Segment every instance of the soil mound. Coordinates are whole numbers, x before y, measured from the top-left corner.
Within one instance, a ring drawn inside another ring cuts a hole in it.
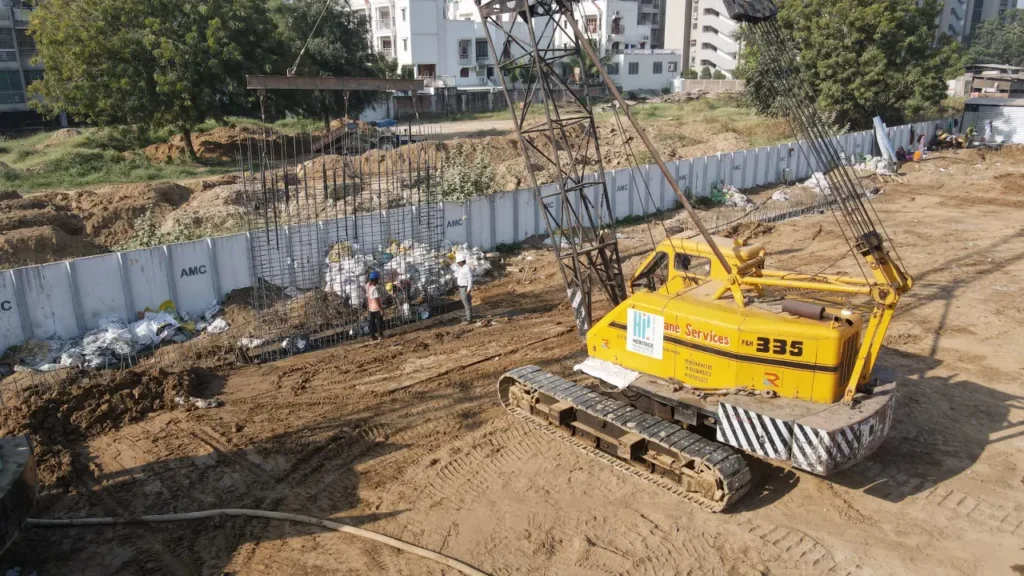
[[[13,190],[0,190],[0,202],[4,202],[13,200],[17,200],[22,198],[21,194]]]
[[[748,221],[732,225],[727,228],[720,234],[724,237],[729,238],[733,238],[745,241],[764,236],[769,234],[774,231],[774,225],[758,221]]]
[[[14,230],[47,226],[52,226],[70,235],[76,236],[84,233],[85,227],[82,218],[76,214],[58,209],[50,205],[39,209],[15,210],[0,212],[0,232],[6,232]]]
[[[175,183],[147,183],[142,184],[110,185],[93,190],[75,193],[71,198],[71,209],[83,218],[88,236],[97,243],[110,248],[123,244],[135,235],[134,221],[151,210],[157,221],[162,220],[170,212],[188,201],[192,193],[191,188]]]
[[[0,266],[7,268],[40,264],[106,253],[106,249],[86,238],[69,235],[62,230],[53,226],[48,225],[39,227],[8,231],[0,234]]]
[[[239,184],[228,184],[194,192],[186,203],[168,213],[162,221],[161,229],[166,233],[177,228],[203,232],[209,235],[221,235],[242,230],[245,223],[245,216],[243,186]]]
[[[38,386],[26,390],[20,404],[12,406],[0,413],[0,435],[29,435],[34,445],[41,484],[49,485],[65,481],[71,472],[71,448],[77,444],[127,424],[141,420],[149,413],[175,407],[178,396],[199,396],[202,381],[195,369],[172,373],[163,368],[148,372],[136,369],[117,372],[99,372],[91,374],[80,372],[67,372],[56,385],[44,390]]]
[[[53,145],[72,139],[81,135],[81,131],[73,128],[65,128],[56,131],[51,135],[43,145],[44,146]]]
[[[292,158],[296,155],[309,154],[311,144],[309,139],[285,137],[283,141],[279,138],[272,139],[262,135],[260,130],[249,127],[235,127],[223,126],[208,132],[193,134],[192,139],[197,156],[203,161],[226,162],[234,162],[239,154],[248,158],[251,149],[253,157],[258,157],[261,146],[273,146],[273,158]],[[151,161],[158,162],[173,161],[186,155],[185,141],[181,134],[172,137],[168,142],[155,144],[146,147],[143,152]],[[316,143],[320,140],[315,136],[312,143]]]

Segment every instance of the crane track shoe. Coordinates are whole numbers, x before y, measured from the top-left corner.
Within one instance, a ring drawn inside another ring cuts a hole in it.
[[[676,424],[650,415],[627,404],[546,372],[535,366],[523,366],[505,374],[498,380],[499,400],[510,412],[542,426],[547,431],[557,430],[574,445],[606,461],[629,464],[618,467],[664,488],[709,511],[719,512],[742,497],[751,485],[751,474],[743,457],[732,447],[707,439]]]

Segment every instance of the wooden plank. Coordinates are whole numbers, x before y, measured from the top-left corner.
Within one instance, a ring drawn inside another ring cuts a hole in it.
[[[346,78],[340,77],[322,77],[259,75],[246,75],[247,89],[254,90],[368,90],[395,91],[421,90],[423,86],[423,79]]]

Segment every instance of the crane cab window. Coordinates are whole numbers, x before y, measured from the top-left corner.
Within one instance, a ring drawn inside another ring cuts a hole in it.
[[[694,256],[679,252],[674,255],[674,267],[676,271],[689,275],[694,275],[704,277],[710,276],[711,267],[711,263],[710,259],[706,257]]]
[[[642,272],[637,275],[631,283],[631,287],[634,291],[641,288],[645,289],[652,292],[657,290],[667,282],[669,273],[668,264],[669,259],[667,254],[659,251],[643,270]]]

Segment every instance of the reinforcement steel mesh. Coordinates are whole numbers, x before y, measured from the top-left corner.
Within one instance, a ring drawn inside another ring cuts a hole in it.
[[[379,271],[384,295],[385,330],[432,316],[452,286],[443,234],[443,217],[439,194],[440,147],[435,133],[413,126],[385,128],[352,122],[324,135],[266,133],[245,138],[238,155],[249,235],[252,303],[261,335],[242,344],[247,360],[266,361],[368,335],[365,287],[370,271]]]

